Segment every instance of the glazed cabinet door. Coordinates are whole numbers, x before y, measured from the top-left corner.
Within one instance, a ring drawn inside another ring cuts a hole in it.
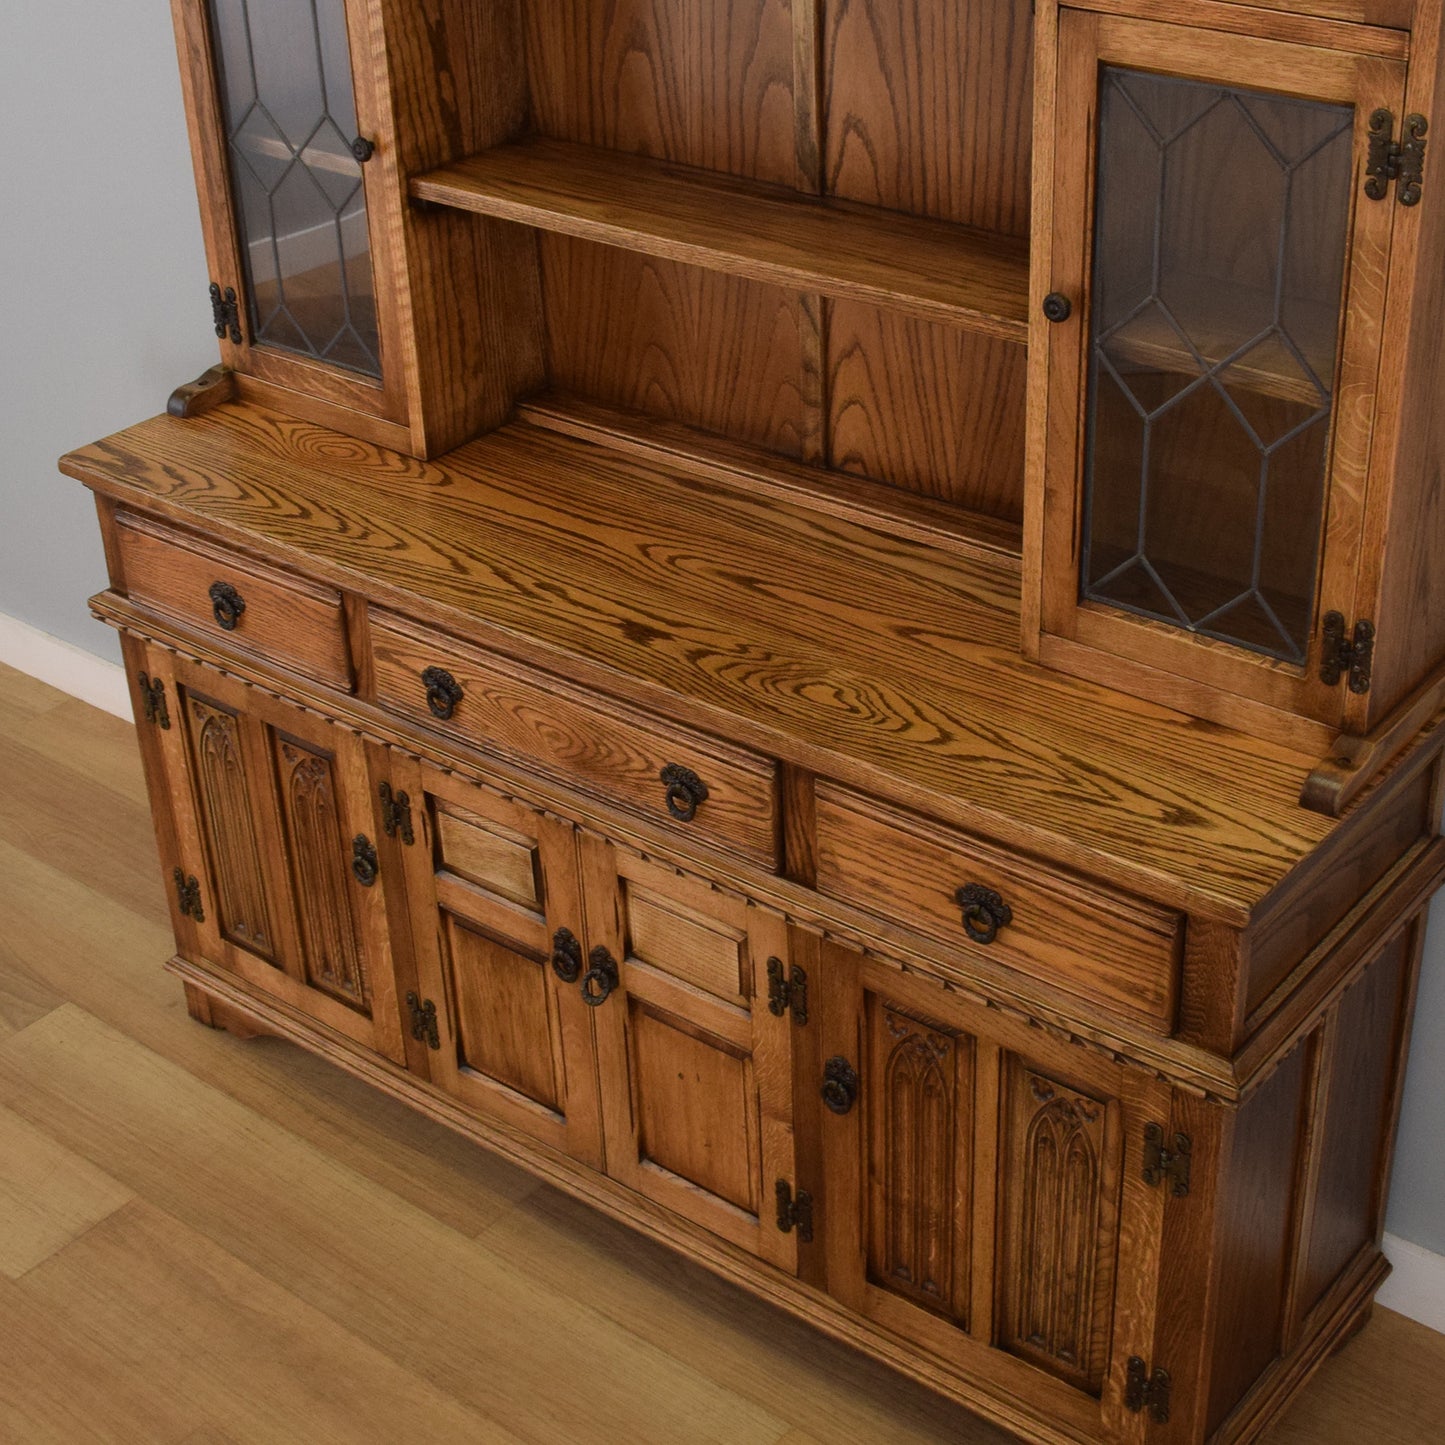
[[[591,1016],[579,986],[585,971],[574,825],[495,791],[421,765],[392,773],[414,837],[404,850],[421,994],[417,1033],[429,1043],[431,1080],[478,1113],[509,1125],[600,1169],[603,1163]]]
[[[1077,1047],[1049,1044],[1046,1035],[838,944],[822,948],[820,978],[823,1075],[819,1087],[828,1290],[857,1312],[1049,1417],[1089,1434],[1128,1440],[1140,1427],[1125,1401],[1129,1356],[1150,1357],[1164,1196],[1141,1178],[1145,1125],[1169,1121],[1169,1091]]]
[[[386,886],[377,864],[366,757],[357,736],[215,671],[154,648],[141,652],[146,688],[161,690],[167,727],[151,721],[164,792],[155,802],[173,812],[178,856],[169,868],[178,911],[205,960],[347,1037],[395,1060],[404,1058],[386,923]]]
[[[374,85],[377,65],[365,4],[350,0],[172,0],[211,275],[216,329],[224,361],[247,381],[338,408],[323,419],[343,425],[347,412],[402,423],[406,410],[396,344],[397,310],[387,279],[394,269],[386,217],[389,206],[383,108]]]
[[[798,1215],[799,1181],[795,1178],[792,1127],[792,1033],[807,1010],[801,987],[782,997],[793,976],[785,920],[735,894],[638,858],[585,833],[582,838],[589,952],[581,991],[595,1018],[608,1173],[620,1182],[785,1270],[796,1271],[798,1242],[812,1237],[805,1198]]]
[[[1040,208],[1038,243],[1049,293],[1032,325],[1047,387],[1045,466],[1029,524],[1038,585],[1039,652],[1044,661],[1160,699],[1160,672],[1176,677],[1175,696],[1186,708],[1305,741],[1301,718],[1338,728],[1351,681],[1333,643],[1353,628],[1389,247],[1404,186],[1370,174],[1372,138],[1386,122],[1400,129],[1405,67],[1401,61],[1064,8],[1059,12],[1052,131],[1044,163],[1052,178],[1053,208]]]

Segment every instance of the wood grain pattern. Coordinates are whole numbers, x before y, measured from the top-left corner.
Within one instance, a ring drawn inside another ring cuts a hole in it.
[[[378,701],[407,716],[424,717],[439,730],[489,751],[501,751],[579,782],[665,825],[687,829],[771,867],[776,857],[774,769],[762,759],[651,719],[643,719],[603,697],[588,696],[553,680],[408,625],[381,613],[371,619]],[[666,806],[667,789],[659,774],[668,764],[690,768],[709,790],[690,821],[673,820]],[[464,694],[451,720],[439,720],[430,715],[422,672],[439,665],[451,673]]]
[[[539,238],[545,316],[548,376],[554,385],[601,402],[693,425],[794,458],[803,456],[808,431],[805,335],[813,325],[796,294],[669,261],[546,234]],[[619,316],[614,301],[627,296],[626,310]]]
[[[852,302],[836,302],[830,307],[827,337],[828,459],[832,467],[945,500],[973,512],[1015,524],[1022,519],[1025,349],[1014,344]]]
[[[1026,334],[1027,256],[1017,241],[922,218],[897,215],[854,203],[807,196],[602,150],[541,139],[489,150],[412,178],[409,190],[420,199],[798,290],[886,305],[923,318],[949,321],[1007,340],[1021,341]]]
[[[896,210],[935,217],[1019,237],[1028,234],[1032,52],[1032,7],[1016,0],[938,5],[929,0],[827,0],[823,49],[826,185],[832,193]]]
[[[970,568],[934,550],[769,499],[740,495],[705,478],[676,479],[678,470],[524,426],[510,427],[435,464],[416,464],[257,409],[233,406],[183,424],[162,417],[66,458],[67,471],[97,488],[305,562],[315,575],[474,632],[483,617],[583,673],[718,727],[820,771],[862,780],[959,823],[1156,898],[1241,924],[1257,901],[1333,830],[1331,821],[1297,807],[1298,787],[1311,759],[1020,661],[1011,618],[988,586],[981,606]],[[880,566],[889,574],[889,611],[868,607]],[[284,461],[287,483],[278,495],[274,469]]]
[[[687,0],[669,4],[654,0],[621,0],[601,8],[587,0],[543,0],[526,6],[526,57],[534,122],[541,135],[784,184],[795,182],[792,0]]]
[[[351,670],[338,593],[272,568],[131,516],[117,518],[115,533],[129,593],[135,600],[212,631],[221,631],[208,590],[217,581],[234,587],[246,605],[229,637],[232,642],[334,686],[350,688]]]
[[[536,840],[463,810],[452,809],[440,802],[435,805],[436,861],[439,868],[458,875],[531,911],[541,909],[540,862]]]

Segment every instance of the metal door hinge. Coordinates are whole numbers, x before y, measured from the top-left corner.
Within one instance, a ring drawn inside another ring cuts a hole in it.
[[[403,844],[410,846],[415,840],[409,795],[404,791],[394,791],[388,782],[382,782],[379,787],[383,827],[386,836],[395,837],[399,835]]]
[[[777,1224],[779,1231],[785,1234],[796,1230],[799,1242],[810,1243],[813,1239],[813,1199],[808,1192],[800,1190],[795,1198],[788,1180],[778,1179],[775,1187],[777,1206]]]
[[[144,719],[163,730],[170,730],[171,724],[163,681],[159,678],[151,679],[147,673],[141,672],[138,681],[142,693]]]
[[[1371,113],[1369,124],[1369,142],[1365,193],[1371,200],[1385,200],[1391,180],[1397,183],[1397,199],[1402,206],[1413,206],[1420,203],[1428,126],[1426,118],[1416,112],[1406,116],[1399,140],[1393,138],[1394,116],[1388,109],[1380,108]]]
[[[232,343],[239,345],[243,340],[240,324],[239,302],[235,287],[228,287],[223,291],[219,284],[212,282],[209,287],[215,333],[218,339],[230,339]]]
[[[1172,1147],[1165,1148],[1165,1130],[1159,1124],[1148,1124],[1144,1130],[1144,1147],[1143,1180],[1152,1187],[1167,1181],[1171,1183],[1173,1197],[1184,1197],[1190,1193],[1192,1146],[1191,1136],[1178,1132],[1173,1136]]]
[[[421,999],[415,991],[409,991],[406,996],[406,1002],[410,1015],[410,1032],[413,1039],[419,1042],[425,1042],[431,1050],[440,1050],[440,1042],[436,1009],[434,1001]]]
[[[1330,686],[1335,686],[1347,672],[1349,691],[1358,694],[1366,694],[1371,687],[1372,658],[1376,634],[1374,624],[1368,620],[1357,621],[1348,637],[1344,615],[1332,610],[1323,617],[1320,669],[1320,680]]]
[[[194,875],[186,875],[183,869],[178,866],[173,869],[173,877],[176,889],[179,910],[182,915],[191,918],[198,923],[202,923],[206,920],[202,904],[199,882]]]
[[[800,1028],[808,1023],[808,992],[806,971],[799,965],[786,966],[781,959],[773,955],[767,962],[769,1012],[778,1017],[791,1010],[794,1024]]]
[[[1150,1374],[1146,1362],[1137,1355],[1128,1360],[1125,1402],[1127,1409],[1134,1413],[1140,1413],[1147,1409],[1153,1421],[1161,1424],[1168,1423],[1170,1415],[1171,1377],[1167,1371],[1157,1367]]]

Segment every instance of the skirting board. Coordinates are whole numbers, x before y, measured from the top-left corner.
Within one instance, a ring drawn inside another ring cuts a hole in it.
[[[0,612],[0,661],[127,721],[132,721],[132,710],[123,668]],[[1445,1334],[1445,1257],[1399,1237],[1387,1234],[1382,1245],[1394,1269],[1377,1296],[1380,1304]]]
[[[127,721],[134,719],[124,670],[120,666],[6,614],[0,613],[0,662]]]

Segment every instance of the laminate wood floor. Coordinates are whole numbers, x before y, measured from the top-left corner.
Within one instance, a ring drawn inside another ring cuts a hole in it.
[[[530,1178],[291,1045],[270,1038],[244,1043],[190,1021],[178,982],[160,969],[171,942],[132,727],[0,666],[0,1310],[0,1441],[328,1445],[420,1441],[656,1445],[1003,1445],[1006,1436]],[[1270,1437],[1270,1445],[1412,1445],[1438,1441],[1445,1412],[1445,1337],[1384,1310],[1323,1372]]]

